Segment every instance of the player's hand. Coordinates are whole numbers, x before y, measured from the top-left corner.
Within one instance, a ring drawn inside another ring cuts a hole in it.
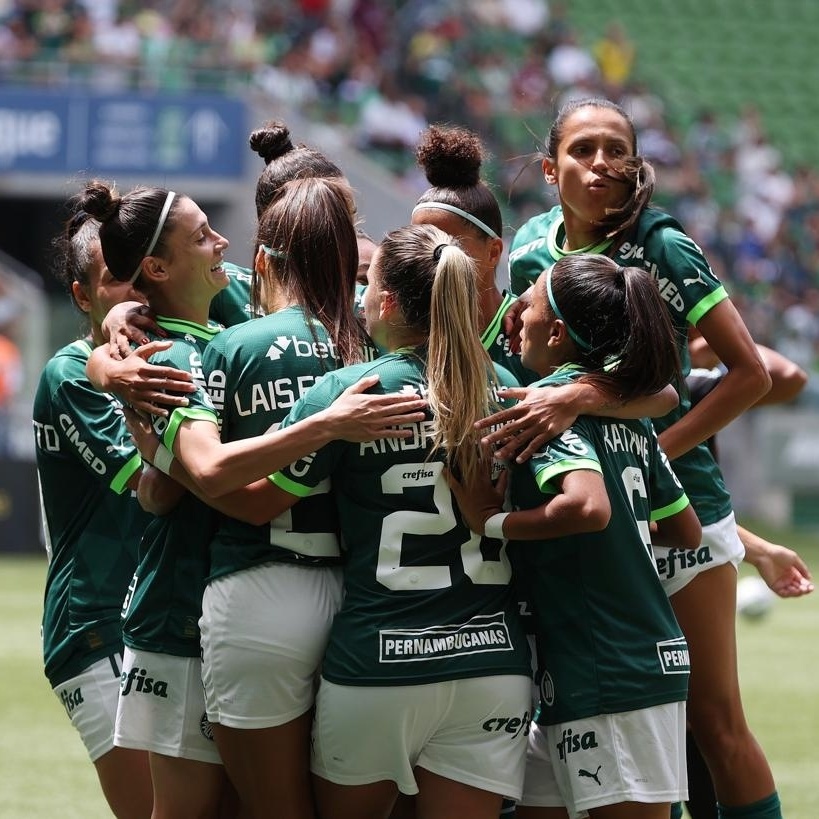
[[[326,423],[331,424],[334,439],[356,442],[363,442],[386,438],[405,438],[413,435],[414,431],[406,426],[425,419],[426,400],[414,394],[366,394],[366,390],[370,389],[380,380],[378,375],[371,375],[360,380],[346,389],[324,413]]]
[[[161,440],[154,431],[149,419],[129,407],[123,407],[126,426],[136,447],[145,461],[152,464]]]
[[[484,535],[485,522],[489,517],[502,511],[508,479],[508,471],[504,468],[496,484],[492,482],[493,467],[492,458],[487,455],[475,476],[466,483],[458,479],[450,468],[445,468],[444,476],[455,498],[462,517],[471,530],[477,534]]]
[[[150,341],[145,334],[149,332],[161,336],[168,335],[156,322],[156,315],[148,306],[137,302],[123,302],[110,310],[103,321],[101,326],[103,334],[108,340],[110,354],[113,359],[124,359],[129,355],[132,349],[132,344],[143,345]]]
[[[108,388],[133,408],[146,415],[167,416],[173,408],[187,406],[189,402],[185,395],[175,395],[171,393],[190,393],[196,391],[196,386],[192,381],[192,375],[186,371],[167,366],[150,364],[147,360],[151,356],[171,346],[171,341],[154,341],[136,348],[123,360],[109,363],[106,368]]]
[[[502,330],[509,340],[510,349],[512,353],[519,354],[520,350],[520,336],[522,328],[522,315],[525,309],[529,306],[531,293],[531,287],[515,301],[504,315],[502,321]]]
[[[493,428],[482,440],[483,444],[497,447],[495,457],[501,460],[515,459],[519,463],[525,462],[547,442],[570,427],[577,417],[571,391],[560,387],[541,387],[537,388],[508,388],[502,392],[502,397],[518,399],[517,404],[478,421],[475,427],[479,429]]]
[[[756,558],[753,564],[760,575],[772,591],[782,598],[797,597],[811,593],[814,589],[809,569],[798,553],[786,547],[776,544],[770,544],[764,554]]]

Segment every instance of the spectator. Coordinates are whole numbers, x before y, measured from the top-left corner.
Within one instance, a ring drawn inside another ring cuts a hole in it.
[[[423,113],[424,103],[420,97],[403,98],[394,83],[386,77],[382,82],[377,93],[363,104],[359,122],[359,143],[363,148],[380,150],[388,159],[396,170],[400,172],[413,162],[413,152],[422,131],[428,126]]]
[[[599,75],[598,68],[590,53],[578,44],[575,34],[571,31],[567,31],[562,36],[558,43],[547,58],[547,67],[552,80],[559,87],[568,87],[582,81],[595,81]]]
[[[636,55],[635,48],[628,38],[625,29],[619,21],[612,21],[607,27],[604,36],[595,43],[592,50],[595,59],[600,70],[601,78],[609,87],[611,93],[615,93],[625,85],[626,81],[630,78]]]

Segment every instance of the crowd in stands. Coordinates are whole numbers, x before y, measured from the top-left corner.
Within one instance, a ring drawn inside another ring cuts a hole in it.
[[[738,115],[704,109],[697,113],[671,110],[641,72],[639,51],[615,21],[596,40],[573,28],[567,8],[553,0],[276,0],[140,0],[0,0],[0,82],[87,83],[106,89],[255,88],[348,130],[350,138],[393,171],[406,187],[409,201],[427,185],[415,164],[414,150],[419,134],[429,122],[455,122],[477,131],[493,153],[486,167],[505,206],[509,232],[547,205],[536,155],[554,110],[572,96],[602,95],[620,102],[636,122],[641,152],[658,168],[657,202],[675,214],[703,248],[758,341],[774,346],[809,370],[819,363],[819,168],[787,166],[752,105]]]

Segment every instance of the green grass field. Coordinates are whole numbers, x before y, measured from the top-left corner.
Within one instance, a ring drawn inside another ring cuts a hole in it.
[[[0,618],[7,626],[0,648],[0,725],[0,751],[3,785],[0,801],[0,817],[35,819],[93,819],[110,816],[82,744],[42,675],[39,642],[39,623],[45,559],[37,557],[1,557],[0,562]],[[819,730],[819,592],[801,600],[777,601],[770,615],[758,622],[739,621],[738,628],[743,696],[748,718],[774,769],[787,819],[816,819],[819,815],[819,757],[815,749]],[[819,535],[759,531],[798,549],[819,576]]]

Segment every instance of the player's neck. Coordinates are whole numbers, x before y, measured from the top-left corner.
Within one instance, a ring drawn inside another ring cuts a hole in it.
[[[151,307],[157,315],[189,322],[207,327],[210,303],[210,298],[206,301],[190,297],[190,294],[180,295],[151,298]]]
[[[400,325],[395,323],[391,323],[385,328],[386,332],[385,345],[388,350],[393,351],[404,349],[419,347],[427,343],[428,337],[425,333],[419,332],[413,328],[406,325]]]
[[[493,282],[490,287],[481,290],[479,297],[479,304],[481,328],[486,328],[494,318],[503,301],[503,297]]]
[[[561,246],[564,251],[576,251],[589,249],[605,238],[605,229],[584,220],[573,218],[572,215],[564,213],[564,234]]]

